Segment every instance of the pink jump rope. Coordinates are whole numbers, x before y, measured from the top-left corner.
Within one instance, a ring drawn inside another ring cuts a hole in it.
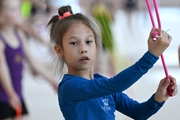
[[[151,7],[149,1],[150,0],[146,0],[146,2],[148,10],[152,24],[153,28],[157,28],[155,26],[155,24],[152,13]],[[161,24],[160,17],[158,11],[158,7],[156,1],[157,0],[153,0],[153,2],[154,6],[157,19],[159,29],[160,28],[161,30]],[[165,62],[163,55],[163,54],[160,55],[163,66],[165,72],[166,78],[169,78],[168,72]],[[172,96],[173,89],[172,88],[172,84],[170,84],[167,89],[169,97],[170,96]],[[156,31],[155,30],[152,34],[152,37],[155,38],[157,34],[158,36],[161,34]]]

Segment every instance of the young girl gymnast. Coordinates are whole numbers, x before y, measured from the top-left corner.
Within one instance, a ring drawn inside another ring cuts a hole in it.
[[[67,73],[64,74],[62,80],[59,84],[58,89],[58,93],[59,105],[65,119],[68,120],[115,120],[115,115],[114,113],[116,110],[134,119],[139,120],[145,120],[154,114],[162,107],[164,103],[169,97],[167,93],[167,88],[171,81],[173,85],[173,95],[177,95],[177,85],[174,77],[169,76],[169,79],[162,79],[156,92],[146,102],[140,103],[128,97],[123,91],[128,88],[133,84],[153,66],[160,56],[165,50],[169,45],[171,41],[171,36],[159,29],[155,29],[160,33],[161,37],[158,38],[155,42],[151,36],[154,29],[151,30],[148,40],[148,50],[135,64],[124,70],[120,72],[112,78],[108,78],[104,76],[94,72],[94,64],[97,56],[101,47],[101,33],[98,25],[94,19],[86,16],[80,13],[73,14],[70,6],[64,6],[58,9],[59,15],[53,16],[48,25],[51,25],[50,31],[50,35],[51,41],[54,45],[54,49],[60,61],[58,61],[61,65],[62,70],[65,64],[67,67]]]

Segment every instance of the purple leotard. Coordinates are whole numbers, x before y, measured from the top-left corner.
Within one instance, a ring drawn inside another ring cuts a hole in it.
[[[15,48],[11,48],[7,43],[5,39],[1,33],[0,34],[0,40],[4,43],[5,47],[4,54],[5,52],[5,58],[7,62],[8,67],[10,74],[10,76],[14,89],[18,95],[20,99],[24,98],[22,96],[22,79],[23,65],[23,61],[22,61],[24,57],[23,49],[22,46],[22,42],[20,37],[16,29],[14,32],[14,34],[20,43],[19,47]],[[0,85],[0,101],[7,102],[8,102],[8,97],[1,84]]]

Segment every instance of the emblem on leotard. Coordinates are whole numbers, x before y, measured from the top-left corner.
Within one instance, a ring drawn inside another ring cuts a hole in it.
[[[104,111],[108,111],[111,110],[109,104],[109,100],[106,98],[102,100],[104,104],[105,105],[101,107],[104,109]]]

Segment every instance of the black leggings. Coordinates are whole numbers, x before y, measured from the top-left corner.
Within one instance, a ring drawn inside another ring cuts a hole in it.
[[[16,111],[9,105],[10,104],[2,101],[0,101],[0,102],[0,120],[10,118],[12,118],[16,116]],[[27,109],[26,108],[26,104],[25,106],[24,100],[21,101],[22,109],[22,115],[27,115],[28,113]]]

